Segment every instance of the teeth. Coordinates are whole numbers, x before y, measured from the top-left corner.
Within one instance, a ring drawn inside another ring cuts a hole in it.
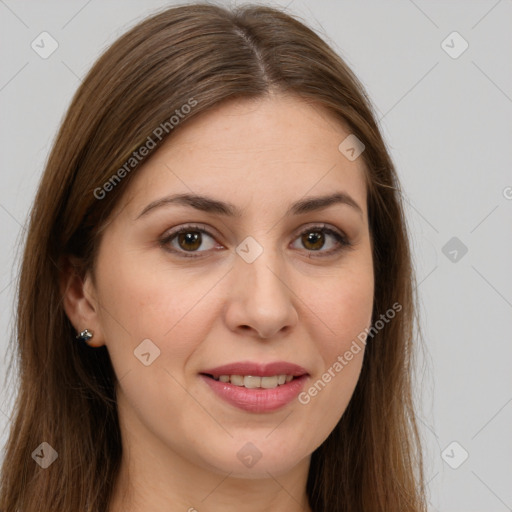
[[[254,388],[258,388],[261,387],[261,382],[262,378],[261,377],[249,376],[245,376],[243,379],[244,385],[245,387],[250,389]]]
[[[231,375],[230,378],[231,383],[238,386],[244,386],[244,377],[237,375]]]
[[[272,389],[292,381],[294,377],[291,375],[286,375],[282,375],[268,376],[264,377],[254,376],[226,375],[222,375],[218,377],[214,377],[214,379],[224,383],[230,383],[234,385],[251,389],[259,388],[268,389]]]
[[[261,387],[266,389],[270,389],[275,388],[278,386],[278,376],[273,376],[271,377],[265,377],[261,378]]]

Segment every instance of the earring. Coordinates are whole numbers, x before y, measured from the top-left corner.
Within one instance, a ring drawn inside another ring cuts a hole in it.
[[[87,329],[85,329],[76,336],[76,339],[82,342],[86,342],[92,338],[93,337],[93,333]]]

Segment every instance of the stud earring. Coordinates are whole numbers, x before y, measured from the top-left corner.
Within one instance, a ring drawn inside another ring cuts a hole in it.
[[[76,337],[77,340],[82,342],[86,342],[92,338],[93,337],[93,333],[87,329],[86,329],[81,332]]]

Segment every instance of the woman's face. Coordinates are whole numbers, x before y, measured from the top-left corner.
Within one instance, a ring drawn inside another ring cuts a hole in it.
[[[87,277],[85,291],[95,311],[95,320],[86,326],[95,332],[94,343],[106,344],[118,379],[117,394],[122,433],[132,455],[159,457],[246,479],[281,474],[303,462],[326,439],[344,412],[358,380],[365,349],[359,334],[371,324],[374,281],[362,158],[347,159],[338,147],[350,133],[322,110],[293,97],[274,96],[265,100],[228,102],[192,120],[175,133],[136,173],[102,237],[95,273],[97,287]],[[341,200],[322,201],[336,193]]]

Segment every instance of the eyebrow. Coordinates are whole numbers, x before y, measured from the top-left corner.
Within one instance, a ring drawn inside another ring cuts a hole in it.
[[[142,217],[158,208],[172,204],[185,205],[205,212],[238,218],[242,216],[243,211],[234,204],[217,200],[206,196],[194,194],[175,194],[158,199],[147,205],[138,216],[136,220]],[[344,204],[349,206],[356,210],[363,218],[363,210],[351,196],[344,192],[337,192],[329,195],[304,198],[292,204],[284,215],[286,216],[303,214],[323,209],[335,204]]]

